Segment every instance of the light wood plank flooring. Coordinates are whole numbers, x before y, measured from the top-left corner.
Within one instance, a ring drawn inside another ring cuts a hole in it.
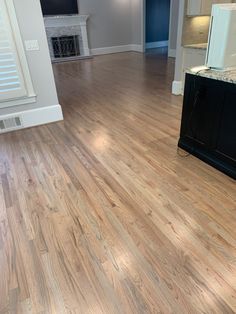
[[[91,60],[53,65],[60,99],[66,121],[0,136],[0,313],[79,313],[83,314],[144,313],[236,313],[236,190],[235,181],[193,157],[182,157],[176,152],[180,125],[182,97],[172,96],[170,92],[175,62],[161,54],[150,54],[145,57],[137,52],[97,57]]]

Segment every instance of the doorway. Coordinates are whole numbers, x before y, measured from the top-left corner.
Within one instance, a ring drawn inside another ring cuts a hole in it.
[[[178,27],[179,5],[180,0],[143,0],[143,51],[149,52],[158,49],[160,52],[160,49],[170,57],[176,57],[177,33]]]

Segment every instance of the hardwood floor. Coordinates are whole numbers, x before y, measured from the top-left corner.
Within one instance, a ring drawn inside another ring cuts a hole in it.
[[[164,55],[149,54],[145,57],[137,53],[122,53],[77,62],[56,64],[54,68],[60,101],[64,111],[65,121],[58,123],[7,134],[0,137],[0,313],[89,313],[93,314],[104,313],[236,313],[236,186],[233,180],[193,157],[184,157],[184,152],[177,153],[177,142],[179,134],[182,98],[171,95],[170,91],[174,68],[173,60],[167,60]]]

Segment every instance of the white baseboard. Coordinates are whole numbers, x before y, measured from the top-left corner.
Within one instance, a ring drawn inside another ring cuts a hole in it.
[[[107,47],[97,48],[91,49],[91,51],[92,55],[96,56],[97,55],[109,54],[116,53],[127,52],[132,51],[143,52],[143,50],[142,45],[139,45],[132,44],[128,45],[124,45],[118,46]]]
[[[159,41],[155,42],[152,42],[146,43],[146,49],[151,49],[155,48],[168,47],[168,43],[170,42],[167,41]]]
[[[141,45],[135,44],[131,44],[130,47],[131,47],[131,51],[139,52],[143,53],[141,52],[144,52],[143,45],[139,44]]]
[[[172,86],[172,94],[177,95],[183,95],[183,82],[181,81],[173,81]]]
[[[91,56],[91,52],[89,48],[84,48],[84,57],[90,57]]]
[[[168,49],[168,57],[176,58],[176,49]]]
[[[63,115],[62,110],[60,104],[52,106],[44,107],[43,107],[35,109],[18,112],[6,115],[0,115],[0,120],[4,120],[9,118],[20,117],[20,119],[22,123],[22,127],[21,127],[17,129],[22,129],[36,126],[46,124],[63,120]],[[10,130],[6,129],[5,131],[1,131],[0,133],[8,132],[14,130]]]
[[[91,50],[93,56],[94,55],[99,55],[108,54],[124,52],[131,51],[131,49],[130,45],[123,45],[121,46],[116,46],[108,47],[96,48]]]

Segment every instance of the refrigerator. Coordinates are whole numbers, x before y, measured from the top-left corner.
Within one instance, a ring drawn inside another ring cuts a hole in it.
[[[217,4],[213,5],[212,10],[210,25],[208,43],[207,53],[206,58],[206,66],[213,69],[220,70],[226,70],[233,67],[236,67],[236,4]]]

